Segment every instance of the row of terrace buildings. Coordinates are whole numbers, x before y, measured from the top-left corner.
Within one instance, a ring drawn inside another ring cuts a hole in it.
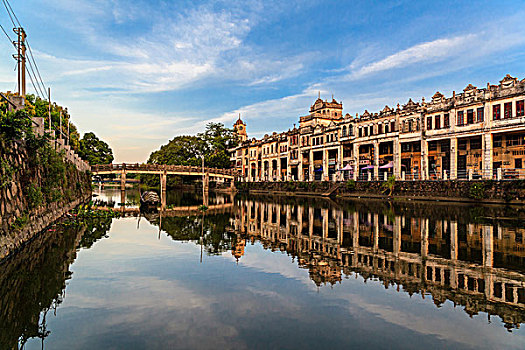
[[[525,81],[507,75],[496,85],[487,84],[486,88],[478,88],[470,84],[461,93],[446,97],[439,92],[435,93],[430,101],[415,102],[410,99],[406,104],[392,108],[386,106],[378,113],[365,112],[354,117],[343,113],[342,102],[323,100],[319,97],[311,107],[308,115],[300,117],[299,126],[285,132],[266,135],[261,139],[248,139],[245,123],[239,118],[233,127],[242,142],[231,151],[232,167],[238,170],[245,181],[340,181],[348,179],[361,180],[382,180],[391,175],[403,180],[460,179],[502,179],[525,178]]]

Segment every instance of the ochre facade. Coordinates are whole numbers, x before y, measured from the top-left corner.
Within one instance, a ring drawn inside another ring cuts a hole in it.
[[[410,99],[405,105],[392,108],[386,106],[379,112],[352,116],[343,114],[342,102],[317,99],[311,107],[308,115],[300,117],[298,126],[285,132],[266,135],[261,139],[248,139],[245,124],[239,119],[234,126],[242,143],[230,152],[232,164],[246,181],[339,181],[352,178],[356,180],[383,180],[392,175],[404,180],[457,179],[525,179],[525,81],[507,75],[496,85],[487,84],[486,88],[478,88],[470,84],[460,93],[447,98],[437,91],[430,101],[415,102]]]

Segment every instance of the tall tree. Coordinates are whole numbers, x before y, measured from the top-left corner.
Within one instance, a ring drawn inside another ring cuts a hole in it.
[[[92,131],[88,133],[84,134],[83,138],[79,142],[79,153],[80,157],[86,161],[91,165],[100,164],[110,164],[114,159],[112,150],[108,144],[98,138]]]

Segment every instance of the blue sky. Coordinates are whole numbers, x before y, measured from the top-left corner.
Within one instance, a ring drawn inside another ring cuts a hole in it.
[[[193,134],[202,130],[207,122],[220,121],[230,127],[239,112],[247,123],[249,136],[259,137],[269,132],[287,130],[306,113],[320,90],[323,98],[335,98],[343,101],[344,111],[351,114],[374,111],[413,99],[429,98],[438,90],[446,95],[462,90],[469,82],[479,87],[498,82],[506,73],[525,79],[525,1],[358,1],[270,0],[222,1],[24,0],[10,0],[15,12],[25,28],[45,83],[51,87],[53,100],[68,107],[81,132],[93,131],[111,145],[118,162],[140,162],[176,135]],[[12,48],[5,37],[0,42],[0,91],[13,90],[16,82]],[[0,7],[0,23],[9,29],[10,23],[6,13]]]

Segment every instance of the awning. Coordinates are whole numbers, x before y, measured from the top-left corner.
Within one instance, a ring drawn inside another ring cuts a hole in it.
[[[386,169],[393,168],[393,162],[390,162],[384,165],[379,167],[381,169]]]
[[[321,167],[319,168],[314,170],[314,172],[322,172],[323,170],[323,168]]]
[[[341,169],[338,170],[342,171],[353,171],[353,166],[352,166],[349,164],[346,165],[346,166]]]
[[[374,166],[373,165],[369,165],[369,166],[363,168],[360,170],[367,170],[374,169]]]

